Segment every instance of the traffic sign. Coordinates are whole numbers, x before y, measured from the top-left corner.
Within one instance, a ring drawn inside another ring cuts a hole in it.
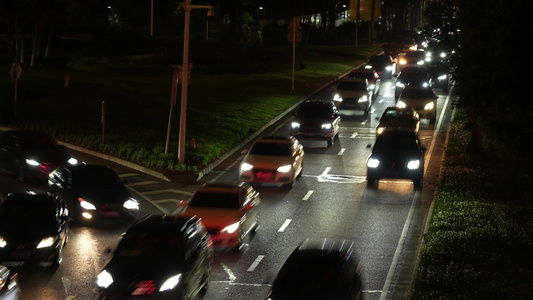
[[[17,59],[18,58],[15,58],[12,66],[10,69],[9,73],[12,79],[16,81],[17,80],[19,79],[22,71],[22,69]]]
[[[300,31],[292,29],[293,30],[290,30],[287,36],[288,41],[291,43],[297,43],[301,42],[302,38],[302,34]]]

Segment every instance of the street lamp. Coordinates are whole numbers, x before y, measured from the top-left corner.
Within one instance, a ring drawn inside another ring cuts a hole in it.
[[[184,40],[183,56],[182,75],[182,89],[181,98],[180,121],[179,143],[178,148],[178,161],[180,164],[184,164],[185,148],[186,120],[187,92],[187,88],[189,69],[189,63],[188,59],[189,53],[189,35],[190,13],[191,9],[208,9],[207,17],[214,16],[213,6],[209,5],[191,5],[190,0],[186,0],[184,5],[185,15]]]

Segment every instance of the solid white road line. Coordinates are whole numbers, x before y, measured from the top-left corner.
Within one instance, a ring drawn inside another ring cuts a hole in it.
[[[306,195],[302,198],[303,201],[307,201],[313,193],[315,191],[313,190],[309,190]]]
[[[278,230],[278,232],[284,232],[285,230],[288,226],[292,220],[293,219],[287,219],[283,224]]]
[[[248,269],[247,271],[249,272],[253,272],[258,265],[264,257],[264,255],[259,255],[256,259]]]

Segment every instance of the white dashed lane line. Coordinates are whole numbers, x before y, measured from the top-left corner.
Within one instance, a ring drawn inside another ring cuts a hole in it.
[[[280,231],[280,233],[285,231],[285,230],[288,226],[292,220],[293,219],[287,219],[283,224],[278,230],[279,233]]]
[[[306,195],[302,198],[303,201],[307,201],[313,193],[315,191],[313,190],[309,190]]]
[[[264,255],[259,255],[249,268],[246,270],[249,272],[253,272],[255,269],[259,264],[264,257]]]

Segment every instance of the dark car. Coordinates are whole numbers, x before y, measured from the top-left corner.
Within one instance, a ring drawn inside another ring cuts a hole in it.
[[[395,70],[395,64],[392,59],[389,55],[384,54],[382,55],[375,55],[371,57],[364,67],[365,69],[370,70],[375,70],[379,76],[379,78],[386,78],[391,79],[396,71]]]
[[[437,101],[438,97],[430,87],[414,87],[408,86],[402,91],[396,104],[396,106],[401,107],[412,107],[419,114],[420,118],[424,118],[429,120],[432,125],[436,122],[437,114]]]
[[[430,87],[431,83],[431,78],[425,67],[417,66],[406,66],[399,74],[396,80],[395,87],[395,99],[398,99],[400,95],[404,88],[408,86],[413,87]]]
[[[421,143],[416,133],[412,131],[402,130],[391,130],[384,132],[377,137],[372,152],[367,161],[367,185],[370,187],[374,186],[375,182],[383,178],[407,179],[412,180],[415,188],[421,188],[423,179],[425,148]]]
[[[340,116],[337,108],[332,101],[308,100],[301,104],[298,110],[294,115],[294,119],[291,123],[291,135],[299,139],[323,139],[327,141],[328,146],[331,146],[338,137],[340,129]]]
[[[122,181],[113,169],[103,165],[85,164],[81,164],[74,166],[66,166],[58,168],[50,174],[48,184],[52,190],[64,200],[68,205],[73,220],[78,221],[88,221],[92,219],[107,218],[135,218],[139,208],[139,204],[137,200],[132,197]]]
[[[76,159],[67,154],[63,146],[58,145],[55,139],[48,134],[40,131],[26,130],[14,130],[10,131],[0,131],[0,168],[16,176],[22,182],[31,179],[46,179],[50,173],[58,167],[64,165],[74,165],[78,163]]]
[[[387,107],[379,120],[379,124],[376,128],[376,135],[380,134],[387,130],[395,130],[399,129],[410,130],[418,134],[420,123],[420,118],[417,112],[411,107],[407,107],[403,108],[399,107]]]
[[[353,242],[345,240],[325,239],[308,239],[299,245],[286,260],[279,272],[266,299],[276,300],[281,299],[299,300],[316,299],[328,299],[345,300],[361,299],[362,295],[361,265],[355,253]]]
[[[111,259],[97,277],[98,299],[191,299],[200,292],[205,292],[208,288],[213,252],[210,241],[210,237],[201,221],[197,217],[169,216],[148,216],[140,219],[131,226],[122,237]]]
[[[49,262],[56,266],[62,262],[63,256],[63,248],[68,241],[69,221],[68,209],[61,199],[49,193],[37,193],[29,191],[25,193],[9,193],[0,206],[0,261]]]
[[[449,68],[444,62],[440,61],[431,61],[426,63],[426,68],[431,78],[431,83],[434,88],[441,88],[445,92],[447,92],[449,88],[450,78],[449,72]]]
[[[18,274],[12,271],[4,266],[0,266],[0,300],[16,300],[20,299],[21,295],[22,295],[18,279]]]

